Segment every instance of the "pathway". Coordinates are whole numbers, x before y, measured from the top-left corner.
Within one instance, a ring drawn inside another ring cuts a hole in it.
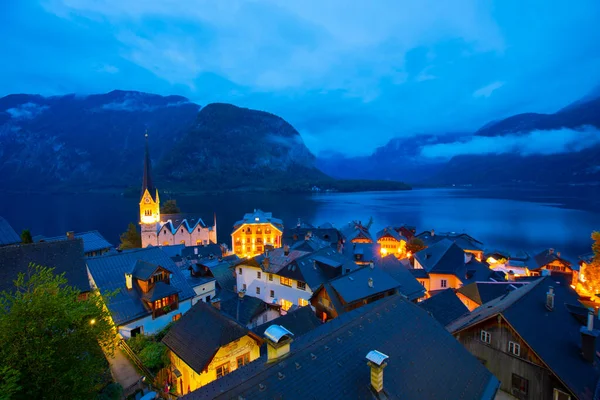
[[[120,384],[125,390],[140,380],[142,376],[138,372],[132,363],[129,359],[117,345],[115,348],[113,357],[108,357],[112,376],[114,380]]]

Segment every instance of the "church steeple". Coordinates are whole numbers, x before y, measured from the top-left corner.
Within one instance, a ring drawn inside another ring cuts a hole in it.
[[[148,134],[146,130],[145,137],[145,157],[144,162],[143,181],[141,193],[141,197],[143,197],[146,190],[148,190],[148,192],[154,201],[156,201],[156,197],[157,191],[154,186],[152,181],[151,172],[151,162],[149,152],[148,138]]]

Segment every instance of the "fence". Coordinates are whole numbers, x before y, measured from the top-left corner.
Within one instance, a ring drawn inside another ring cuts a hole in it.
[[[144,365],[139,358],[133,351],[125,341],[124,339],[119,339],[119,346],[132,361],[136,366],[146,377],[148,381],[154,381],[154,376]]]

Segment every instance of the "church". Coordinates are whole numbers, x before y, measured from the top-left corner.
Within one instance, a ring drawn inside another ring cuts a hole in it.
[[[217,243],[217,229],[215,216],[212,226],[207,226],[201,218],[187,218],[182,214],[174,214],[160,215],[160,202],[158,190],[153,185],[151,174],[151,163],[148,144],[148,135],[146,134],[146,142],[142,189],[140,203],[140,218],[142,247],[155,246],[165,246],[183,244],[187,246],[206,245],[210,243]]]

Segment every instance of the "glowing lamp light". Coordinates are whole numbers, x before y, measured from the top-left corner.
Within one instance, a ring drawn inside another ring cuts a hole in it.
[[[95,319],[91,319],[90,322],[91,325],[93,325],[97,322],[96,321]]]
[[[494,264],[498,262],[495,258],[490,256],[486,261],[490,264]]]
[[[383,256],[387,255],[387,249],[383,248],[380,250],[380,251]]]

